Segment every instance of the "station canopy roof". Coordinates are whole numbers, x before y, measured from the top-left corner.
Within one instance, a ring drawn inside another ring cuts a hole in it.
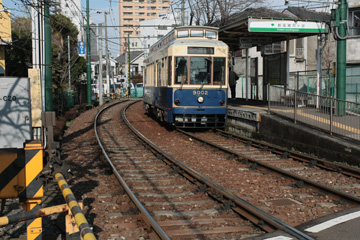
[[[320,13],[300,7],[290,7],[281,12],[279,12],[265,8],[248,9],[230,16],[226,24],[219,26],[219,39],[228,44],[231,50],[235,51],[241,49],[257,46],[265,45],[286,40],[301,38],[328,32],[330,20],[330,15],[326,13]],[[219,25],[216,22],[213,26]]]

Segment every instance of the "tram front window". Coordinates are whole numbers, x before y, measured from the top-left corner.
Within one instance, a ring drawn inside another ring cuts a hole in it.
[[[187,84],[187,66],[188,58],[186,57],[176,57],[175,64],[175,84]]]
[[[211,65],[212,63],[211,58],[201,57],[191,57],[190,72],[190,84],[211,84]]]

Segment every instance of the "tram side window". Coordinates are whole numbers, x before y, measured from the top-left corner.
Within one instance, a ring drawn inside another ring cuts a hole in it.
[[[215,58],[214,61],[214,85],[221,85],[225,84],[225,58]]]
[[[190,84],[210,84],[211,82],[211,66],[212,62],[211,58],[203,57],[191,57],[190,72]]]
[[[186,57],[176,57],[175,62],[175,84],[187,84],[187,72],[188,58]]]
[[[169,57],[168,60],[168,85],[171,85],[172,73],[172,57]]]

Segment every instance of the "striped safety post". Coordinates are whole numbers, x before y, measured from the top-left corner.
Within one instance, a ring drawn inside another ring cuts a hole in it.
[[[91,240],[96,239],[95,236],[86,219],[82,212],[82,211],[76,199],[63,176],[60,172],[55,173],[55,178],[62,192],[63,196],[71,211],[75,219],[75,221],[80,231],[80,235],[81,239],[87,240]]]
[[[19,182],[24,184],[25,187],[23,191],[21,191],[19,195],[20,203],[25,211],[29,212],[33,209],[41,204],[41,200],[43,196],[43,183],[39,176],[43,168],[43,147],[40,141],[30,141],[25,143],[24,152],[25,150],[25,167],[23,170],[23,174],[20,174],[19,176],[21,180]],[[37,219],[26,220],[27,230],[27,240],[42,240],[42,218],[35,218]]]

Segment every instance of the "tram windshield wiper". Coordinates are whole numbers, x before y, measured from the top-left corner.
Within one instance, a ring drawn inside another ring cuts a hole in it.
[[[180,90],[182,90],[182,88],[186,80],[186,78],[185,78],[183,79],[182,80],[181,85],[179,89]]]
[[[201,84],[201,88],[200,86],[199,91],[201,91],[205,84],[209,83],[209,81],[208,81],[210,77],[210,73],[207,73],[207,75],[204,79]]]

